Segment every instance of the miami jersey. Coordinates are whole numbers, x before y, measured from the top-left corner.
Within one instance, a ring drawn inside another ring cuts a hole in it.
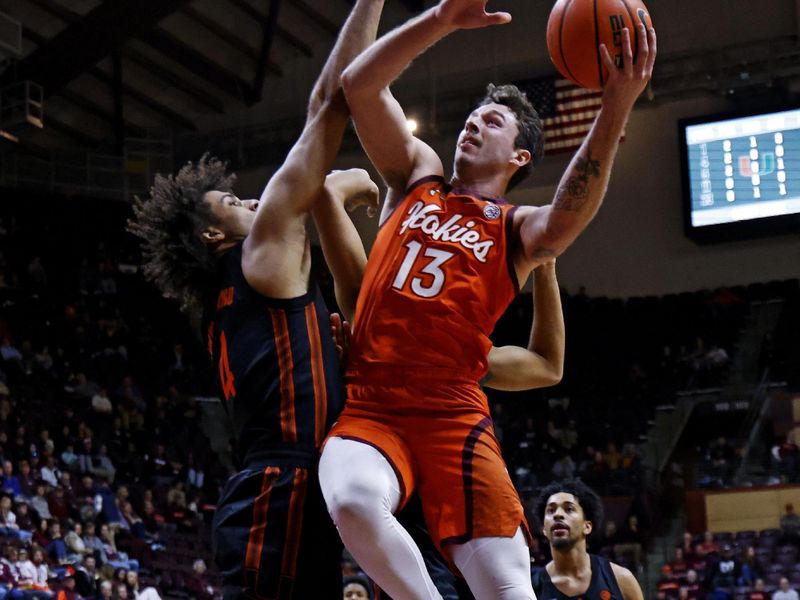
[[[247,283],[241,268],[242,248],[241,242],[222,259],[219,274],[219,290],[207,308],[205,322],[209,352],[218,375],[226,406],[232,412],[240,460],[257,453],[268,453],[272,456],[289,455],[316,456],[317,450],[344,405],[344,392],[329,324],[329,315],[317,286],[311,282],[308,293],[291,299],[270,299],[260,294]]]
[[[431,176],[414,183],[381,228],[370,255],[357,306],[348,373],[348,381],[373,381],[382,373],[410,373],[433,379],[463,379],[478,381],[486,372],[491,330],[519,290],[509,246],[515,207],[502,200],[489,199],[466,190],[453,189],[442,177]]]

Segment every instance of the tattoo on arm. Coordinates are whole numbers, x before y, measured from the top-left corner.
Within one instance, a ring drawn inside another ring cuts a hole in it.
[[[577,156],[575,169],[578,173],[570,177],[557,191],[553,206],[554,210],[575,211],[580,211],[588,200],[590,188],[589,182],[591,177],[600,177],[600,161],[591,158],[591,150],[587,147],[586,156]]]

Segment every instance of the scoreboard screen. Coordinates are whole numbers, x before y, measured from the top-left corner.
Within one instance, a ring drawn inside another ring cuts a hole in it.
[[[687,231],[691,237],[702,237],[704,231],[768,234],[785,232],[790,226],[800,224],[800,108],[729,118],[705,118],[680,121],[682,145],[684,190],[684,209]],[[755,229],[748,224],[760,224]]]

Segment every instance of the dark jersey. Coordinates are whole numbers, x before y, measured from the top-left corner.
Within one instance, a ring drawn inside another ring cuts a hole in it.
[[[538,570],[533,576],[533,585],[537,600],[625,600],[617,582],[609,561],[599,556],[590,554],[592,575],[589,587],[585,593],[575,596],[568,596],[559,591],[553,584],[545,568]]]
[[[246,281],[241,267],[242,247],[241,243],[226,254],[220,265],[218,294],[210,300],[205,319],[208,349],[217,372],[226,407],[233,417],[239,462],[247,463],[256,456],[314,456],[343,406],[344,394],[335,347],[330,332],[329,315],[317,286],[310,283],[308,293],[292,299],[272,299],[259,294]]]

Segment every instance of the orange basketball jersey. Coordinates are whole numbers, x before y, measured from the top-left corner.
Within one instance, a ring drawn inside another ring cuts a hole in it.
[[[454,380],[478,381],[487,372],[487,354],[491,346],[489,336],[497,321],[519,291],[509,246],[515,207],[502,200],[491,200],[465,190],[454,189],[441,177],[431,176],[414,183],[381,228],[371,251],[357,306],[347,379],[352,382],[379,383],[384,374],[396,374],[400,381],[409,377],[443,381]]]

